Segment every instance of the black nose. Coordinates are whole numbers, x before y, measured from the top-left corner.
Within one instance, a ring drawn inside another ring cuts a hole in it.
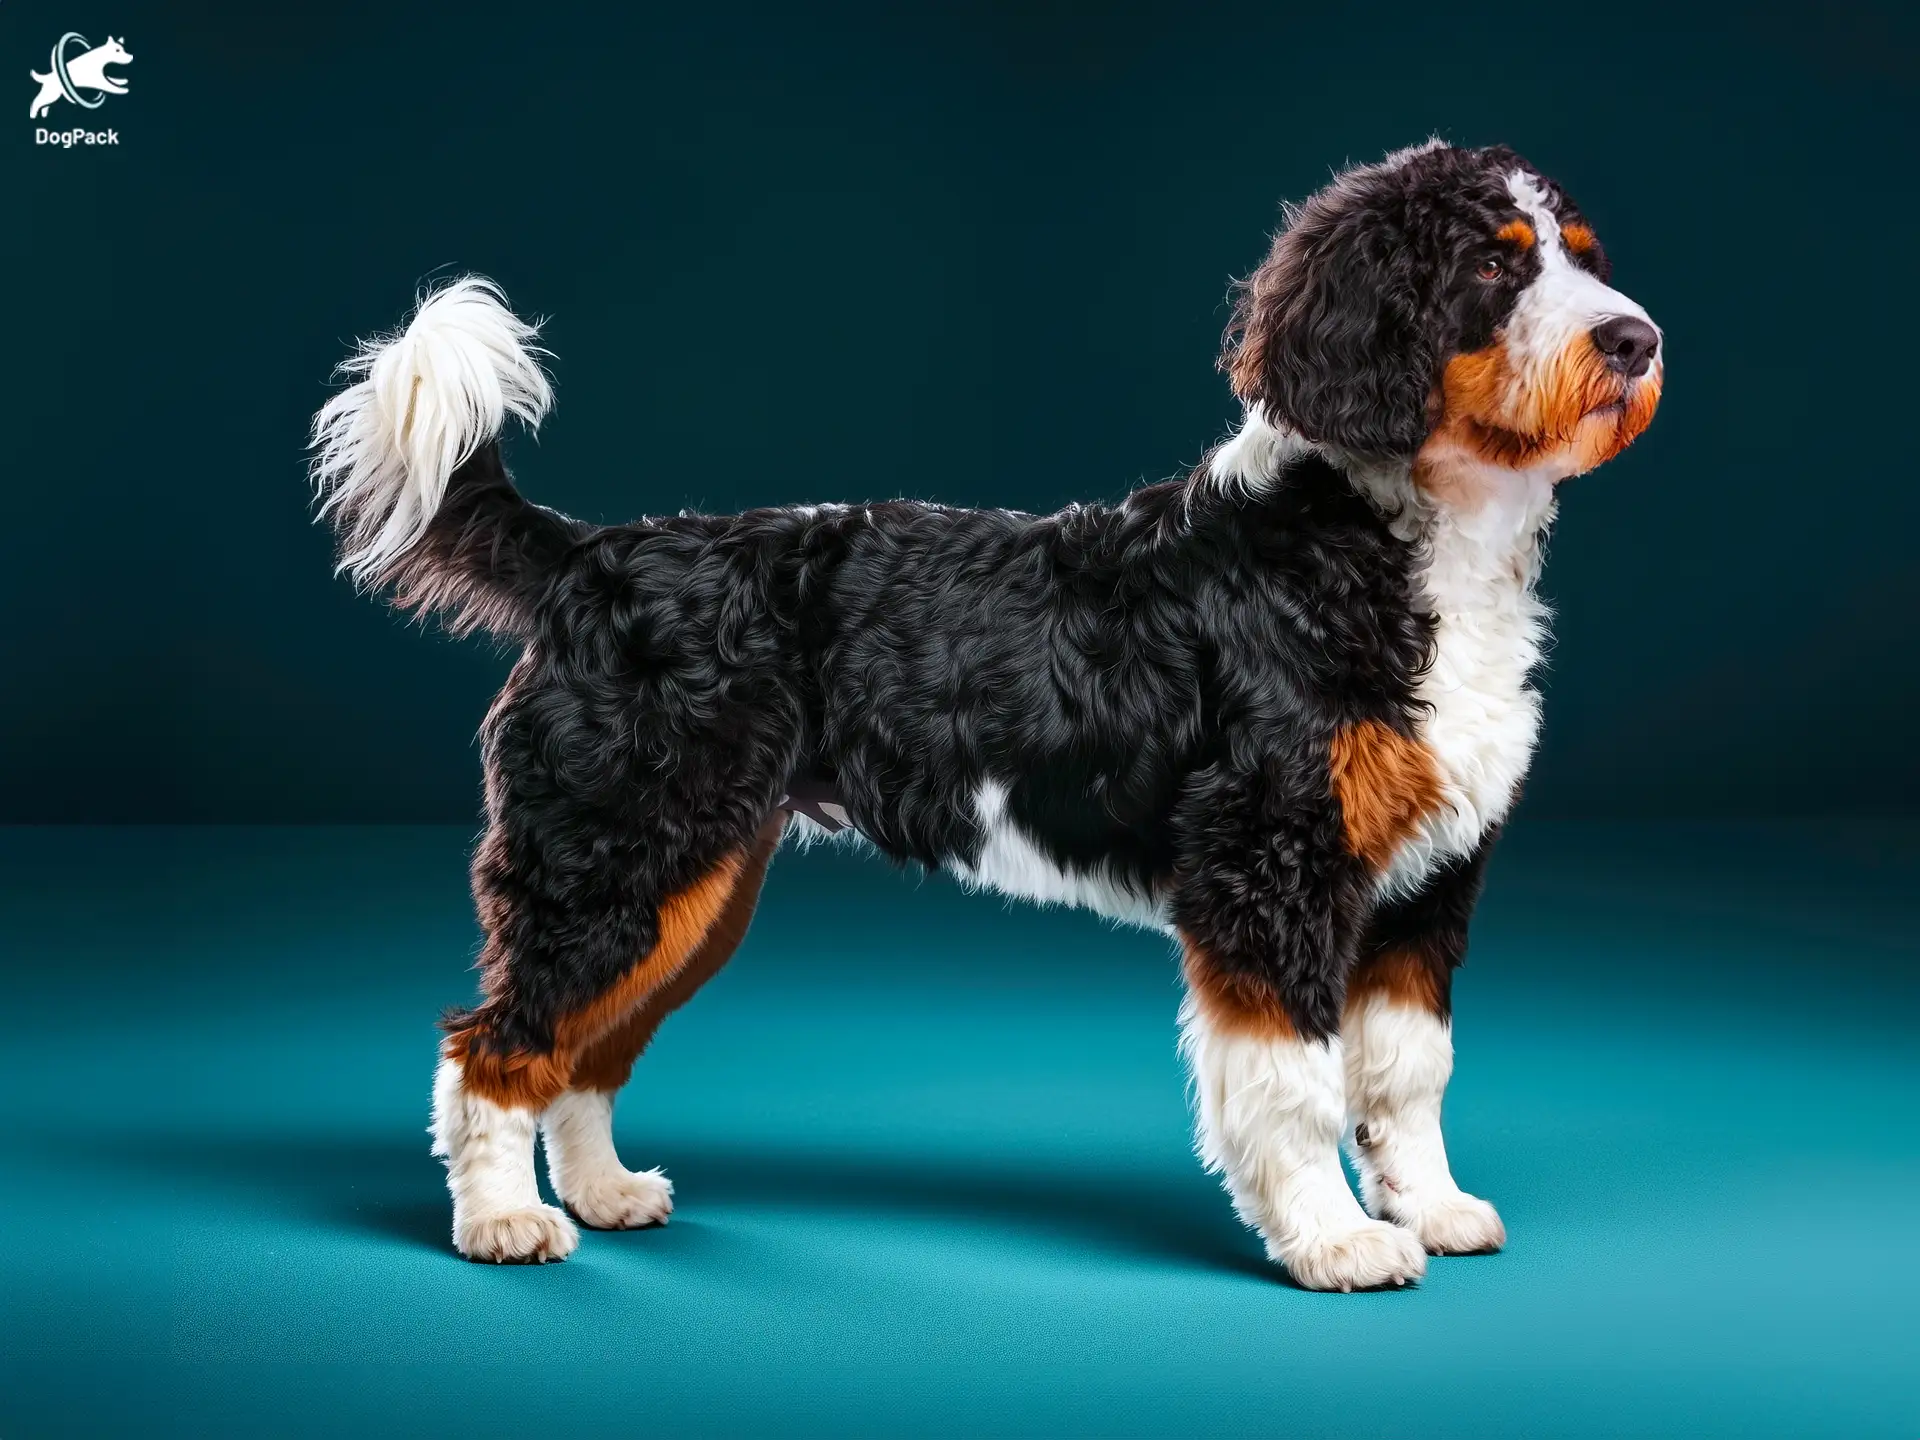
[[[1628,378],[1636,378],[1646,373],[1658,348],[1659,340],[1658,332],[1647,322],[1631,316],[1615,316],[1594,327],[1591,333],[1592,342],[1613,369]]]

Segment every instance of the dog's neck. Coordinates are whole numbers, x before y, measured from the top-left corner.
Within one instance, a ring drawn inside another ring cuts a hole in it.
[[[1439,858],[1471,855],[1490,827],[1506,815],[1530,762],[1539,726],[1540,699],[1530,680],[1546,643],[1548,612],[1535,590],[1554,502],[1552,479],[1539,472],[1451,473],[1443,486],[1424,486],[1411,464],[1373,461],[1343,453],[1251,414],[1239,432],[1215,453],[1197,483],[1254,495],[1282,482],[1287,468],[1315,456],[1345,476],[1395,534],[1409,543],[1419,603],[1434,619],[1429,663],[1414,683],[1415,730],[1438,764],[1445,803],[1423,817],[1418,833],[1401,847],[1380,883],[1381,894],[1414,894]]]
[[[1308,457],[1318,457],[1346,476],[1360,494],[1369,500],[1398,537],[1420,545],[1431,561],[1442,561],[1449,570],[1483,574],[1491,582],[1506,587],[1517,581],[1529,590],[1539,576],[1544,541],[1556,508],[1553,477],[1548,471],[1485,466],[1470,486],[1452,485],[1439,495],[1417,482],[1411,462],[1374,459],[1352,455],[1269,420],[1259,407],[1250,408],[1240,429],[1209,456],[1201,482],[1254,496],[1280,479],[1288,467]]]

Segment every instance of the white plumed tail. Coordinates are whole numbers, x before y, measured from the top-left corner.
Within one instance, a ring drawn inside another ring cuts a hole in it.
[[[403,332],[365,340],[337,372],[357,382],[325,403],[313,422],[311,475],[325,516],[331,517],[342,538],[340,567],[362,583],[376,582],[422,537],[445,496],[450,477],[478,448],[498,435],[509,412],[535,430],[552,404],[552,388],[538,358],[547,353],[532,344],[539,328],[514,316],[496,284],[467,275],[424,297]]]

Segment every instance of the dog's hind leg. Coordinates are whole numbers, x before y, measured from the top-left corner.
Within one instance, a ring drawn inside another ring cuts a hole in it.
[[[564,1205],[583,1223],[595,1229],[628,1229],[664,1222],[671,1209],[672,1185],[658,1169],[636,1173],[621,1165],[612,1138],[613,1099],[665,1018],[682,1006],[731,959],[749,928],[768,864],[781,839],[788,815],[777,811],[756,836],[731,895],[701,943],[677,973],[639,1001],[626,1017],[584,1051],[574,1063],[569,1089],[550,1105],[541,1118],[550,1184]]]
[[[469,1259],[508,1263],[532,1263],[563,1259],[578,1245],[578,1233],[565,1214],[541,1202],[534,1167],[536,1113],[530,1104],[481,1092],[468,1084],[464,1062],[444,1052],[435,1074],[432,1118],[433,1152],[445,1162],[453,1204],[453,1235],[456,1248]]]
[[[546,843],[496,823],[474,861],[474,884],[487,939],[481,962],[485,998],[478,1008],[450,1016],[435,1088],[435,1152],[445,1159],[453,1201],[455,1247],[469,1258],[499,1262],[537,1262],[564,1258],[578,1243],[578,1232],[564,1212],[539,1200],[533,1146],[539,1117],[569,1090],[578,1064],[650,998],[676,980],[730,910],[755,861],[755,833],[733,843],[719,827],[698,839],[706,854],[672,853],[640,836],[596,833],[592,817],[547,817],[539,831]],[[564,1108],[554,1124],[566,1126],[571,1114]]]

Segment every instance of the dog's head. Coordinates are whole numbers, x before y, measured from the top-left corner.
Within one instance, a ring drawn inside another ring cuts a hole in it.
[[[1288,215],[1265,263],[1242,285],[1222,362],[1240,398],[1272,422],[1352,455],[1411,462],[1415,479],[1436,496],[1462,496],[1499,472],[1526,471],[1557,480],[1591,469],[1617,453],[1646,428],[1658,403],[1663,375],[1662,337],[1641,306],[1608,285],[1610,263],[1593,229],[1561,189],[1504,146],[1470,151],[1433,142],[1348,171]]]
[[[125,49],[122,40],[109,36],[107,42],[98,49],[102,65],[132,62],[133,57]]]

